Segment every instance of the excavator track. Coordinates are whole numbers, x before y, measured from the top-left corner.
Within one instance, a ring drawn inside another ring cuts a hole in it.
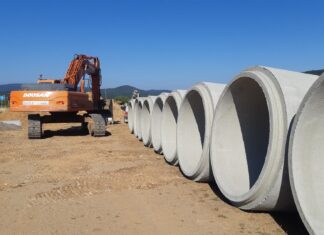
[[[29,115],[28,116],[28,138],[31,139],[38,139],[42,138],[42,123],[41,118],[39,114],[31,114]]]
[[[102,114],[89,114],[90,118],[91,116],[91,120],[88,124],[89,133],[95,137],[105,136],[106,134],[106,123],[104,118]]]

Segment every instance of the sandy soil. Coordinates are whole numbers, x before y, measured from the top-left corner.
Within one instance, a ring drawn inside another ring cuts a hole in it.
[[[246,213],[223,202],[214,184],[196,183],[183,177],[177,167],[166,164],[161,155],[157,155],[150,149],[146,148],[133,135],[129,134],[127,126],[123,124],[114,125],[109,127],[110,136],[99,138],[81,135],[79,125],[53,124],[45,126],[45,138],[41,140],[27,140],[26,135],[26,127],[18,131],[0,131],[0,234],[263,234],[306,233],[296,214]],[[0,115],[0,120],[5,118]]]

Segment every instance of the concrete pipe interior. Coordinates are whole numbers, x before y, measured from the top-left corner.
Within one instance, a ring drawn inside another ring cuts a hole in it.
[[[256,81],[250,78],[244,77],[233,82],[225,92],[216,109],[217,114],[217,123],[214,119],[214,125],[217,125],[217,134],[213,129],[211,144],[214,151],[211,153],[217,157],[211,156],[211,162],[216,180],[223,193],[225,192],[228,198],[241,196],[249,192],[256,182],[261,173],[266,158],[269,141],[270,129],[269,116],[269,112],[265,95],[262,89]]]
[[[177,130],[178,109],[175,99],[171,96],[169,96],[165,103],[163,108],[162,119],[161,130],[162,128],[162,137],[161,141],[162,141],[163,152],[165,157],[167,161],[171,163],[174,159],[176,154]]]
[[[138,99],[135,100],[134,109],[134,114],[133,112],[134,120],[134,133],[137,138],[138,136],[138,135],[139,129],[138,131],[139,123],[138,125],[139,119],[139,106],[140,100]]]
[[[133,117],[134,115],[133,102],[129,102],[128,105],[128,125],[129,129],[131,132],[131,134],[134,130],[134,117]]]
[[[134,101],[133,110],[133,132],[136,137],[137,135],[137,124],[136,126],[137,118],[137,111],[138,107],[137,109],[138,104],[138,100],[136,100]]]
[[[178,159],[181,160],[181,168],[183,172],[187,175],[191,175],[195,172],[200,160],[202,154],[205,135],[205,111],[203,101],[201,96],[196,90],[191,90],[183,101],[180,111],[179,116],[178,127],[178,141],[177,145],[178,151],[178,155],[183,157],[183,159]]]
[[[151,112],[149,104],[147,100],[145,101],[144,101],[141,112],[141,131],[143,143],[146,145],[149,145],[150,143],[150,134],[151,116]]]
[[[162,152],[161,147],[161,124],[162,116],[163,102],[161,98],[157,98],[154,104],[152,112],[151,121],[151,132],[152,142],[154,150],[158,152]]]
[[[142,140],[142,127],[141,129],[142,120],[141,122],[142,116],[141,117],[142,113],[143,101],[141,101],[138,103],[137,118],[137,136],[139,140]]]
[[[296,119],[297,122],[292,133],[291,140],[291,146],[289,154],[289,170],[292,189],[295,201],[299,212],[306,226],[311,233],[316,234],[321,234],[324,230],[324,172],[323,168],[324,164],[324,146],[323,142],[324,124],[324,76],[318,83],[318,85],[312,88],[306,97],[308,98],[301,105],[302,109],[298,113]]]

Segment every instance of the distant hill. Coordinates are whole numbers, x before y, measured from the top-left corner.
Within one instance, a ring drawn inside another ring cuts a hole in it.
[[[102,95],[103,96],[109,98],[114,98],[117,96],[122,96],[131,97],[134,90],[138,90],[140,92],[140,96],[157,95],[158,95],[163,92],[171,92],[168,90],[143,90],[127,85],[123,85],[125,86],[120,86],[115,88],[111,88],[101,89]],[[0,95],[4,95],[8,96],[11,90],[20,90],[22,84],[16,83],[18,84],[10,84],[0,85]]]
[[[19,83],[15,83],[17,84],[10,84],[0,85],[0,93],[1,95],[5,94],[3,95],[7,95],[11,92],[9,91],[15,90],[19,90],[21,86],[21,84]]]
[[[324,73],[324,69],[320,69],[322,70],[315,70],[305,71],[304,73],[316,75],[320,75]]]

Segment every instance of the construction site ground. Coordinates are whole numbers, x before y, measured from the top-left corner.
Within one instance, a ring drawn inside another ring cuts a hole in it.
[[[306,232],[296,213],[255,213],[242,211],[223,201],[214,183],[197,183],[183,177],[178,167],[168,165],[161,155],[156,154],[151,148],[147,148],[130,133],[126,124],[122,123],[108,126],[109,135],[101,138],[95,138],[88,135],[82,135],[79,124],[45,124],[45,138],[40,140],[27,140],[26,115],[5,112],[0,115],[0,120],[21,119],[23,124],[22,129],[0,129],[0,234],[265,234],[302,234]]]

